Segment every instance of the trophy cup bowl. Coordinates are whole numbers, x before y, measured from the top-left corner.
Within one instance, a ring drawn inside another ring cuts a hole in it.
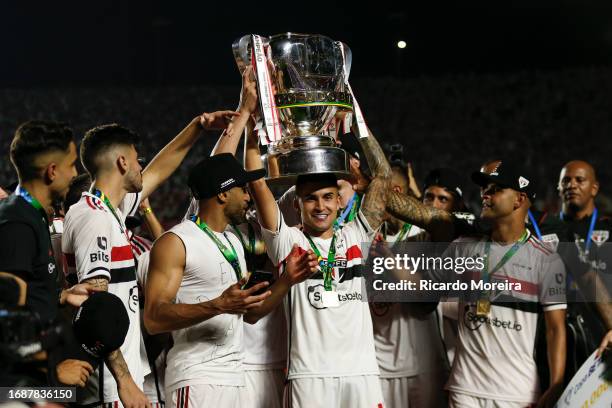
[[[285,33],[261,39],[268,48],[267,64],[283,138],[268,145],[268,151],[265,159],[268,182],[280,184],[293,184],[300,174],[332,173],[341,178],[350,178],[349,160],[346,152],[337,146],[334,139],[327,134],[327,129],[338,111],[352,111],[353,107],[352,97],[346,85],[345,72],[349,73],[351,57],[348,47],[325,36],[305,34]],[[233,45],[233,52],[241,74],[251,62],[252,36],[246,35],[237,40]]]

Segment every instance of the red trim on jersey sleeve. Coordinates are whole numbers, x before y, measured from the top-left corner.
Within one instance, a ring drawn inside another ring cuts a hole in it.
[[[92,202],[90,197],[89,196],[85,196],[85,200],[89,207],[93,209],[94,210],[98,209],[94,206]]]
[[[124,261],[133,259],[133,255],[131,246],[130,245],[126,245],[126,246],[117,247],[113,247],[111,251],[111,262],[113,262]]]

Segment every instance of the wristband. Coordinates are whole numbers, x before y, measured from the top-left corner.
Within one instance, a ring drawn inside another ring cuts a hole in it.
[[[145,215],[152,213],[153,211],[151,207],[147,207],[145,208],[140,210],[140,214],[144,216]]]

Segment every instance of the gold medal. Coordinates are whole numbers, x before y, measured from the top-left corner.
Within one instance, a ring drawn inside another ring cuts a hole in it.
[[[476,312],[477,316],[487,316],[490,312],[491,306],[491,302],[487,299],[479,299],[476,304]]]

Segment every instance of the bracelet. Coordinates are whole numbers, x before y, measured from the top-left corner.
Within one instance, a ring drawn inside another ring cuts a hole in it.
[[[151,207],[147,207],[145,208],[141,210],[140,209],[140,214],[142,215],[146,215],[152,213],[153,211]]]

